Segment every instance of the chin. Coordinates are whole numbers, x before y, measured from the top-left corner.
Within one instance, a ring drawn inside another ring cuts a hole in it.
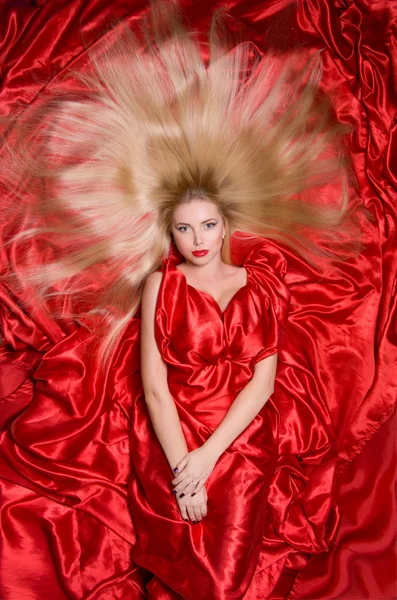
[[[200,257],[190,256],[188,260],[196,264],[201,265],[207,263],[209,258],[207,254],[205,257]]]
[[[203,265],[209,263],[218,253],[220,256],[220,249],[219,251],[215,250],[209,250],[208,254],[202,257],[197,257],[191,254],[189,260],[194,263],[199,265]]]

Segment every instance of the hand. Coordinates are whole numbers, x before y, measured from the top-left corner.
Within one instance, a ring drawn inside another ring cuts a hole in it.
[[[193,498],[191,495],[187,495],[182,498],[178,497],[176,498],[181,515],[184,520],[190,521],[194,523],[200,522],[207,514],[207,500],[208,498],[206,488],[202,486],[202,488]]]
[[[176,466],[173,471],[177,474],[172,483],[174,487],[173,493],[181,497],[190,493],[194,495],[198,493],[203,487],[211,473],[216,463],[217,459],[204,445],[185,455],[181,461]]]

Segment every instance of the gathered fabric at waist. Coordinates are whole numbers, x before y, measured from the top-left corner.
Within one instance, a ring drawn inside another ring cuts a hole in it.
[[[196,410],[196,405],[204,401],[209,402],[214,398],[236,394],[251,380],[253,373],[252,369],[248,363],[235,362],[227,359],[221,363],[215,364],[204,364],[199,370],[197,366],[178,364],[180,365],[167,365],[168,375],[168,384],[170,392],[177,404],[184,405],[186,402],[191,410]]]

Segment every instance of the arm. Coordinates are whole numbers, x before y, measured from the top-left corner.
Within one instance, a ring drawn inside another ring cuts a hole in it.
[[[142,296],[141,315],[141,367],[142,379],[145,397],[153,427],[167,459],[171,469],[178,463],[188,450],[174,400],[169,391],[167,377],[167,367],[161,356],[156,343],[154,331],[156,301],[161,280],[161,273],[153,273],[146,281]],[[193,523],[201,521],[207,515],[207,493],[204,486],[194,497],[188,496],[176,499],[182,518]]]
[[[239,393],[226,413],[224,418],[213,433],[201,447],[187,454],[177,466],[177,473],[179,473],[172,482],[177,493],[181,492],[188,493],[194,489],[191,480],[200,482],[193,492],[198,492],[208,478],[220,456],[226,449],[246,428],[261,410],[274,390],[274,382],[276,374],[277,360],[277,352],[256,364],[253,377]]]
[[[277,359],[277,352],[256,364],[253,377],[243,389],[239,393],[228,410],[223,420],[213,433],[203,445],[217,460],[230,444],[243,432],[264,406],[274,390],[274,382],[276,373]]]
[[[141,309],[141,370],[144,393],[150,416],[156,435],[162,447],[171,468],[175,466],[188,451],[174,400],[169,391],[167,379],[167,368],[156,345],[154,330],[156,302],[162,276],[158,271],[150,275],[146,280],[142,296]]]

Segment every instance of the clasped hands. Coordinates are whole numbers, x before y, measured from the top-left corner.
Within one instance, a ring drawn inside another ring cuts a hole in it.
[[[190,520],[194,523],[200,522],[207,513],[207,492],[204,485],[214,468],[217,460],[204,445],[186,454],[174,469],[175,477],[172,481],[174,488],[173,493],[175,495],[183,520]]]

